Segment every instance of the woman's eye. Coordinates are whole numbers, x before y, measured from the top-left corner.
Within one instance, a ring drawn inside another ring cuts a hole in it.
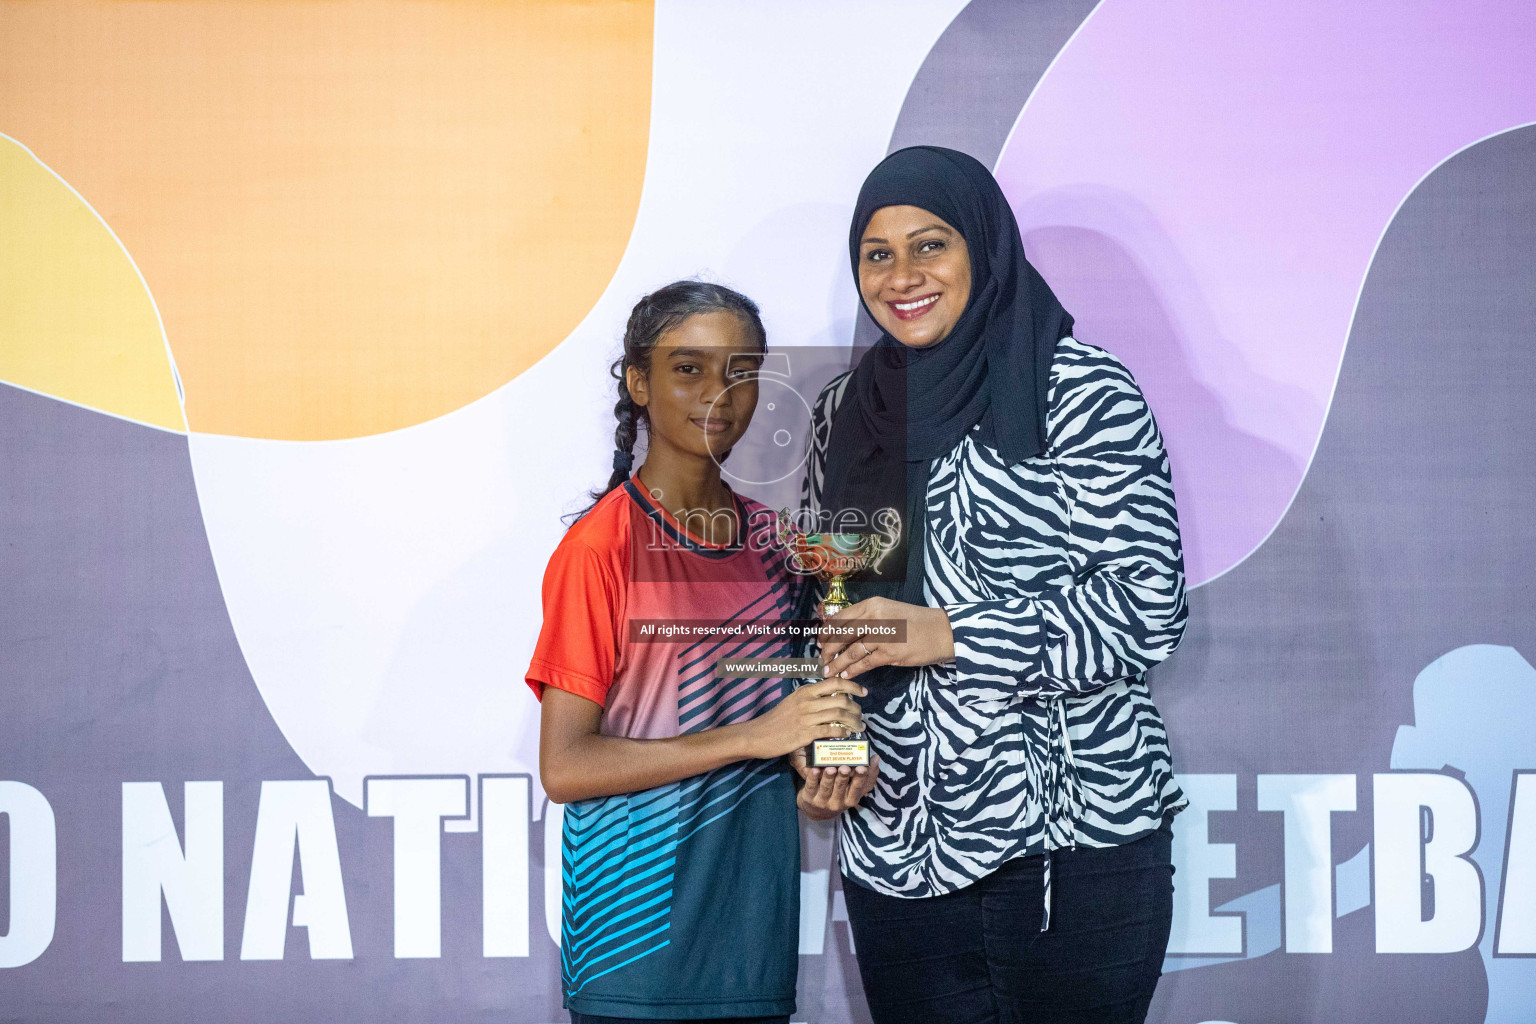
[[[867,259],[871,262],[882,262],[890,258],[890,253],[886,250],[872,250],[867,255]]]
[[[943,250],[945,246],[943,240],[934,239],[925,241],[919,245],[919,253],[926,254]]]

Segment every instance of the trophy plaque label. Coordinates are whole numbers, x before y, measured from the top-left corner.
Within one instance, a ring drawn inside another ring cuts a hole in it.
[[[811,767],[866,766],[870,763],[869,750],[869,741],[865,739],[855,739],[833,740],[824,739],[814,741],[811,746],[809,762]]]

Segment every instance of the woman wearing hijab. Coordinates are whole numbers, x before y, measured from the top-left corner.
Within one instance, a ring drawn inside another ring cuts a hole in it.
[[[853,370],[832,380],[816,401],[805,502],[815,512],[901,510],[904,538],[879,575],[858,577],[852,604],[833,621],[904,620],[905,641],[861,640],[823,645],[827,676],[858,678],[870,691],[861,701],[869,736],[883,763],[874,793],[844,815],[840,846],[845,896],[866,995],[876,1024],[1008,1021],[1142,1021],[1161,970],[1172,913],[1171,818],[1186,803],[1174,780],[1166,734],[1144,676],[1180,642],[1186,617],[1181,547],[1167,458],[1154,420],[1130,372],[1113,355],[1072,337],[1073,321],[1025,256],[1013,214],[989,170],[968,155],[934,146],[895,152],[873,170],[860,192],[850,234],[850,255],[864,306],[883,333]]]

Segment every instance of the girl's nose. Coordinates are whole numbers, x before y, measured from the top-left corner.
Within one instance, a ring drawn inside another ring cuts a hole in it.
[[[717,402],[727,389],[731,383],[722,377],[710,376],[705,376],[699,395],[701,401],[707,405],[712,405]]]

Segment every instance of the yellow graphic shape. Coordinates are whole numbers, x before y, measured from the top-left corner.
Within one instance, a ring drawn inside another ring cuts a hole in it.
[[[628,241],[640,197],[648,138],[653,20],[651,3],[596,0],[290,2],[273,0],[132,4],[91,1],[73,4],[0,4],[0,131],[21,141],[90,200],[132,253],[154,295],[186,394],[186,415],[193,431],[285,439],[330,439],[379,433],[441,416],[505,384],[568,336],[605,289]]]
[[[131,260],[110,230],[80,197],[17,142],[0,135],[0,380],[138,421],[178,431],[185,429],[165,342],[151,298]]]

